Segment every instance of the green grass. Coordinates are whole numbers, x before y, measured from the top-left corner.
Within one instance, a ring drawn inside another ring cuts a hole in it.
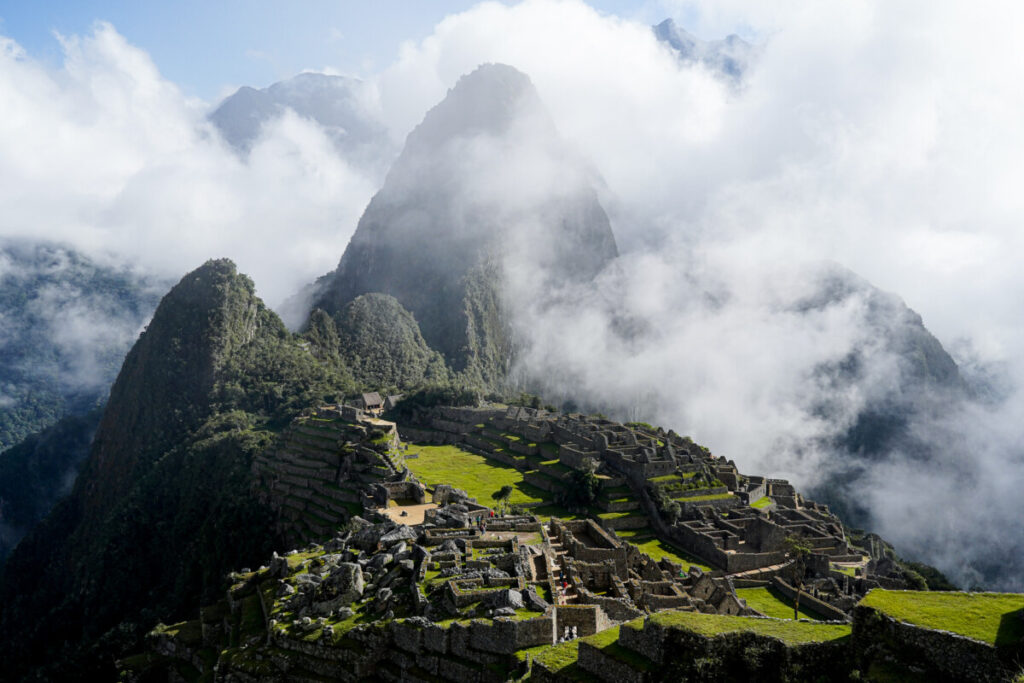
[[[534,661],[542,664],[549,670],[553,672],[558,672],[576,663],[578,656],[579,639],[566,642],[551,646],[542,646],[538,652],[534,656]]]
[[[632,669],[643,672],[652,670],[653,666],[651,662],[639,654],[618,644],[620,627],[616,626],[591,636],[582,639],[582,641],[601,650],[603,654],[624,663]],[[642,623],[642,618],[631,623],[638,624]]]
[[[420,454],[419,458],[408,460],[406,466],[426,485],[449,484],[465,491],[484,505],[494,504],[491,495],[505,485],[513,485],[513,492],[509,500],[510,505],[544,502],[544,492],[524,482],[522,473],[515,468],[463,450],[453,445],[435,446],[415,444],[409,449]]]
[[[735,590],[738,597],[747,601],[748,606],[767,616],[782,619],[793,619],[794,614],[793,607],[793,601],[788,599],[774,588],[770,587],[759,587],[755,588],[739,588]],[[816,620],[823,620],[821,616],[807,609],[802,604],[799,617]]]
[[[683,503],[700,502],[728,499],[733,497],[733,493],[723,493],[719,494],[713,494],[689,497],[679,499],[679,501]]]
[[[851,626],[847,624],[826,624],[735,616],[717,615],[689,612],[678,612],[666,611],[651,615],[650,619],[661,626],[683,628],[707,636],[713,636],[725,633],[738,632],[750,632],[777,638],[790,645],[795,645],[813,642],[826,642],[848,637],[851,633]]]
[[[629,510],[631,511],[609,512],[605,512],[598,514],[598,518],[605,520],[626,518],[645,517],[645,513],[640,510]]]
[[[750,507],[759,509],[763,509],[769,506],[773,502],[770,496],[765,496],[750,504]]]
[[[928,628],[945,630],[999,646],[1017,644],[1024,635],[1024,621],[1020,616],[1020,610],[1024,608],[1024,594],[935,592],[896,591],[873,589],[859,604],[873,608],[897,620]]]
[[[193,620],[178,623],[164,627],[162,631],[178,639],[182,642],[188,644],[196,644],[202,641],[202,629],[201,622],[197,620]]]
[[[634,544],[643,552],[656,561],[666,558],[683,566],[684,571],[688,571],[691,566],[695,566],[704,571],[711,572],[712,568],[688,553],[655,537],[633,536],[628,529],[616,532],[620,537]],[[640,529],[634,531],[648,533],[650,529]]]
[[[856,575],[854,567],[846,567],[837,565],[833,562],[830,566],[832,570],[845,574],[851,577],[855,577]]]

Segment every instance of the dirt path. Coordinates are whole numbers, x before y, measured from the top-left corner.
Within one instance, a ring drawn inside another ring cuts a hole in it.
[[[397,523],[408,525],[414,525],[423,524],[426,510],[439,507],[433,503],[426,503],[422,504],[391,507],[379,511]],[[406,516],[401,516],[403,511],[407,513]]]

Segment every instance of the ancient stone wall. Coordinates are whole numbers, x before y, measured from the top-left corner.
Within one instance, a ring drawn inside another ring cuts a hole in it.
[[[556,634],[563,634],[566,627],[571,628],[576,627],[579,637],[595,634],[615,625],[598,605],[559,605],[552,608],[555,621]]]
[[[939,675],[957,681],[973,682],[1010,680],[1014,672],[1000,657],[994,646],[950,632],[930,629],[897,621],[870,607],[858,606],[853,611],[853,648],[857,659],[865,661],[890,655],[900,661],[925,665]]]
[[[822,616],[834,620],[848,622],[850,619],[846,613],[802,590],[800,597],[800,603],[802,607],[806,607],[812,611],[816,612]],[[779,576],[775,576],[772,579],[772,586],[791,600],[795,600],[797,591],[794,587]]]

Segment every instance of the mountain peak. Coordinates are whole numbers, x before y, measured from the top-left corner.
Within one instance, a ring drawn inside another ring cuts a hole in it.
[[[487,63],[462,76],[442,101],[428,112],[421,124],[407,137],[406,150],[417,150],[442,145],[454,138],[469,137],[480,134],[502,135],[525,113],[537,114],[544,109],[529,76],[506,64]]]
[[[316,305],[337,318],[347,303],[364,293],[377,292],[391,295],[415,317],[428,344],[440,352],[456,371],[485,367],[479,374],[486,385],[501,382],[510,361],[508,318],[504,313],[505,265],[513,260],[545,274],[534,279],[538,284],[551,275],[561,281],[591,279],[617,252],[610,224],[592,185],[594,176],[562,140],[528,76],[505,64],[486,64],[463,76],[410,134],[382,189],[370,202],[341,261]]]
[[[723,39],[708,41],[702,40],[676,24],[673,19],[669,18],[656,25],[652,29],[656,39],[670,47],[679,59],[685,63],[699,63],[713,72],[735,83],[741,80],[755,54],[755,47],[735,34],[730,34]]]

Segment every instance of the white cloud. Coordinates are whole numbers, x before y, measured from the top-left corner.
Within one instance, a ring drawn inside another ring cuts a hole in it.
[[[983,362],[1002,361],[1014,387],[1024,378],[1020,302],[1024,168],[1021,163],[1024,66],[1018,55],[1024,8],[1012,3],[978,6],[921,2],[666,2],[703,38],[714,38],[739,25],[762,41],[762,52],[742,88],[735,91],[701,68],[681,66],[645,26],[598,13],[576,0],[530,0],[511,7],[489,2],[443,20],[429,38],[405,44],[395,63],[375,79],[382,115],[399,141],[462,75],[484,62],[506,62],[530,75],[562,134],[592,162],[608,184],[602,196],[627,257],[593,293],[593,306],[562,310],[556,326],[540,311],[525,311],[534,333],[527,363],[574,384],[591,399],[627,396],[641,416],[690,432],[746,470],[788,474],[810,484],[828,453],[812,446],[844,425],[815,420],[807,406],[831,397],[850,415],[892,377],[892,358],[873,346],[861,296],[802,317],[788,311],[806,292],[806,264],[827,260],[843,263],[885,290],[900,293],[946,345],[962,339]],[[205,104],[188,100],[109,26],[99,25],[91,36],[66,40],[67,62],[55,71],[35,63],[8,40],[0,44],[0,233],[59,238],[93,250],[113,250],[166,273],[179,273],[212,256],[232,256],[272,303],[335,265],[374,187],[331,153],[321,132],[309,123],[287,116],[268,130],[246,164],[224,149],[204,122]],[[1020,515],[1017,492],[1024,481],[1015,431],[1023,403],[1015,393],[1008,403],[987,412],[972,408],[947,429],[971,446],[958,465],[922,472],[894,458],[865,497],[875,503],[883,533],[968,578],[972,572],[925,542],[940,532],[955,540],[973,528],[980,542],[959,546],[968,562],[980,558],[997,541],[978,531],[986,517],[969,512],[970,501],[983,499],[1001,525]],[[812,377],[815,364],[841,358],[854,347],[870,351],[869,380],[834,398]],[[625,342],[609,333],[626,313],[649,334]],[[945,520],[938,532],[927,522]]]
[[[205,119],[207,104],[185,98],[175,85],[163,79],[145,52],[130,45],[108,24],[97,24],[89,36],[62,38],[66,59],[60,69],[51,70],[26,57],[14,43],[6,40],[0,53],[0,197],[2,236],[42,237],[68,242],[91,253],[105,251],[166,276],[177,277],[211,257],[228,256],[256,280],[260,293],[274,305],[305,283],[334,266],[375,187],[331,151],[331,146],[317,125],[290,115],[269,126],[246,162],[222,144]]]
[[[696,19],[697,32],[746,25],[762,39],[762,52],[740,91],[733,91],[702,69],[681,66],[653,40],[648,27],[601,15],[577,1],[529,0],[511,8],[491,2],[447,19],[420,43],[405,45],[398,61],[378,78],[385,114],[396,133],[403,136],[461,75],[483,62],[508,62],[530,75],[562,134],[587,155],[608,183],[605,197],[619,241],[631,254],[590,293],[592,305],[521,311],[532,342],[523,367],[598,405],[627,403],[641,416],[687,431],[749,470],[789,475],[803,485],[813,484],[832,461],[823,444],[841,432],[863,403],[893,387],[896,358],[880,346],[860,295],[805,316],[792,313],[819,261],[837,261],[907,299],[941,340],[962,340],[985,361],[1010,361],[1007,371],[1015,381],[1024,374],[1014,352],[1024,339],[1017,303],[1024,283],[1019,271],[1023,130],[1015,120],[1024,106],[1024,65],[1015,54],[1022,10],[1012,5],[982,9],[931,3],[802,3],[678,2],[679,12]],[[956,419],[963,438],[950,441],[949,458],[961,465],[923,470],[894,453],[863,495],[875,505],[880,527],[907,550],[937,561],[965,581],[991,556],[992,542],[964,542],[964,531],[984,524],[984,515],[966,513],[978,499],[1005,530],[1019,513],[1020,444],[998,435],[1022,404],[1015,393],[1009,403],[983,419]],[[813,373],[818,364],[837,361],[856,349],[866,356],[865,378],[838,396]],[[646,333],[627,342],[613,334],[625,316]],[[813,408],[824,400],[840,413],[828,423],[816,418]],[[938,533],[959,550],[958,560],[928,540]],[[948,431],[917,425],[939,445]],[[1011,530],[1004,545],[1018,548],[1021,534]],[[931,518],[950,522],[936,532]]]

